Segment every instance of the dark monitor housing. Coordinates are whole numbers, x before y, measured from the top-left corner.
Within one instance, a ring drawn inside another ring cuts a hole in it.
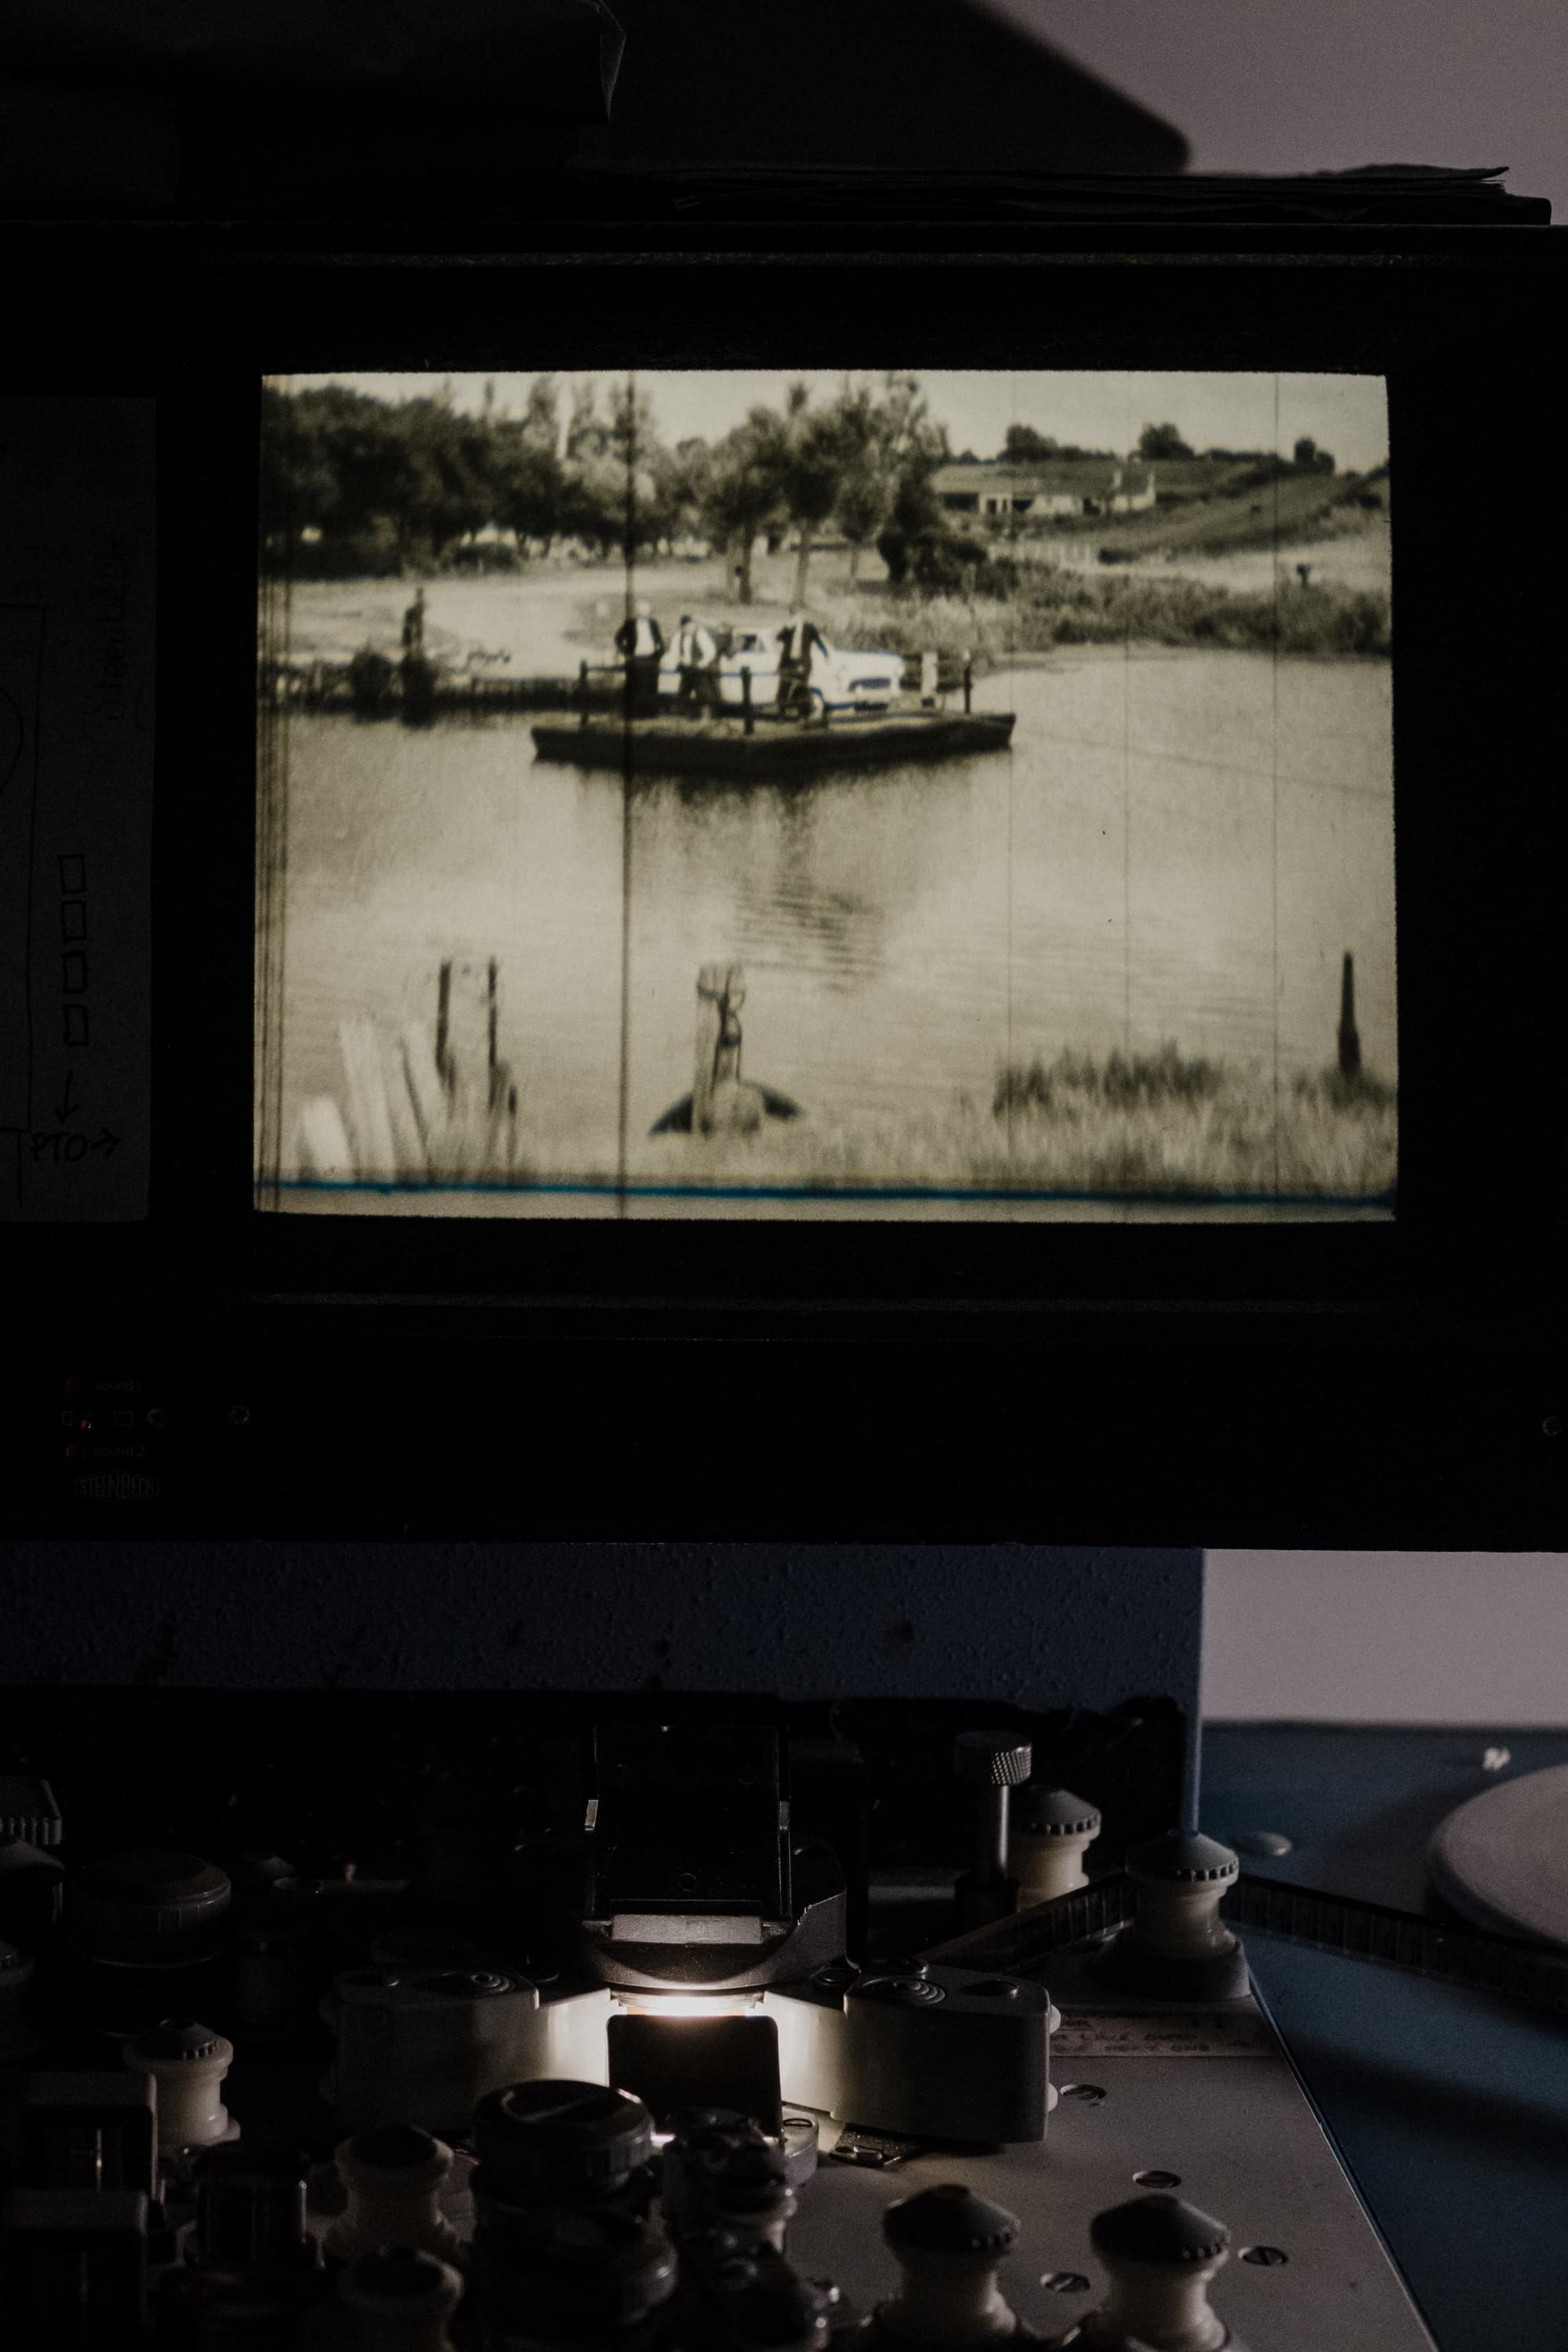
[[[1563,1534],[1562,848],[1559,684],[1563,507],[1552,351],[1566,250],[1557,229],[1021,226],[928,217],[866,228],[847,198],[810,222],[553,218],[439,239],[416,232],[70,227],[11,231],[3,390],[148,394],[159,403],[159,647],[153,1212],[136,1226],[5,1230],[6,1517],[16,1532],[990,1539],[1552,1546]],[[639,367],[1149,368],[1363,373],[1386,377],[1393,468],[1394,691],[1400,1152],[1395,1214],[1378,1222],[954,1223],[307,1218],[258,1213],[251,1185],[258,435],[262,375],[327,370],[605,369]],[[62,1455],[62,1401],[111,1379],[162,1412],[138,1499],[94,1501]]]

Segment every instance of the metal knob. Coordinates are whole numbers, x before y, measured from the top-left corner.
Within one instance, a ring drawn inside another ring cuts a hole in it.
[[[1197,2352],[1215,2352],[1223,2346],[1241,2349],[1208,2302],[1208,2284],[1226,2257],[1230,2234],[1223,2223],[1173,2196],[1162,2194],[1134,2200],[1097,2216],[1090,2225],[1090,2242],[1110,2277],[1110,2293],[1095,2316],[1107,2342],[1181,2343]]]
[[[954,1743],[954,1769],[960,1779],[986,1787],[1010,1787],[1026,1782],[1032,1769],[1032,1749],[1030,1744],[1008,1731],[974,1730],[960,1734]]]
[[[1026,1781],[1032,1769],[1032,1747],[1009,1730],[980,1730],[961,1733],[954,1743],[953,1760],[956,1776],[974,1791],[970,1887],[974,1894],[994,1894],[1005,1887],[1008,1875],[1009,1790]]]

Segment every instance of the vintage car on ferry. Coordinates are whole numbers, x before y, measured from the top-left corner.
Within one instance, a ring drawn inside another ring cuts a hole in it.
[[[801,715],[820,716],[826,712],[886,709],[902,688],[904,658],[895,652],[836,648],[824,634],[822,643],[812,647],[809,679],[792,696],[792,707]],[[776,635],[771,631],[739,627],[729,634],[727,648],[720,653],[713,669],[721,708],[739,710],[745,701],[744,678],[749,676],[752,706],[761,712],[776,707],[780,652]],[[680,684],[679,669],[670,653],[660,668],[660,699],[678,696]]]

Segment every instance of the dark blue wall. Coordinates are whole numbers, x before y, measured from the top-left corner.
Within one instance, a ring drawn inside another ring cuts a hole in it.
[[[199,1543],[104,1544],[0,1547],[0,1682],[272,1687],[631,1689],[657,1675],[670,1690],[760,1690],[785,1698],[910,1695],[1100,1708],[1133,1695],[1167,1694],[1196,1718],[1203,1556],[1196,1550],[1037,1548]]]

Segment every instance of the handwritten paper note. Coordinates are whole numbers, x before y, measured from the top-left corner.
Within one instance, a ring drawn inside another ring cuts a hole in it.
[[[11,1221],[127,1221],[146,1215],[150,1149],[151,862],[154,623],[154,408],[150,401],[45,397],[0,401],[0,1217]]]

